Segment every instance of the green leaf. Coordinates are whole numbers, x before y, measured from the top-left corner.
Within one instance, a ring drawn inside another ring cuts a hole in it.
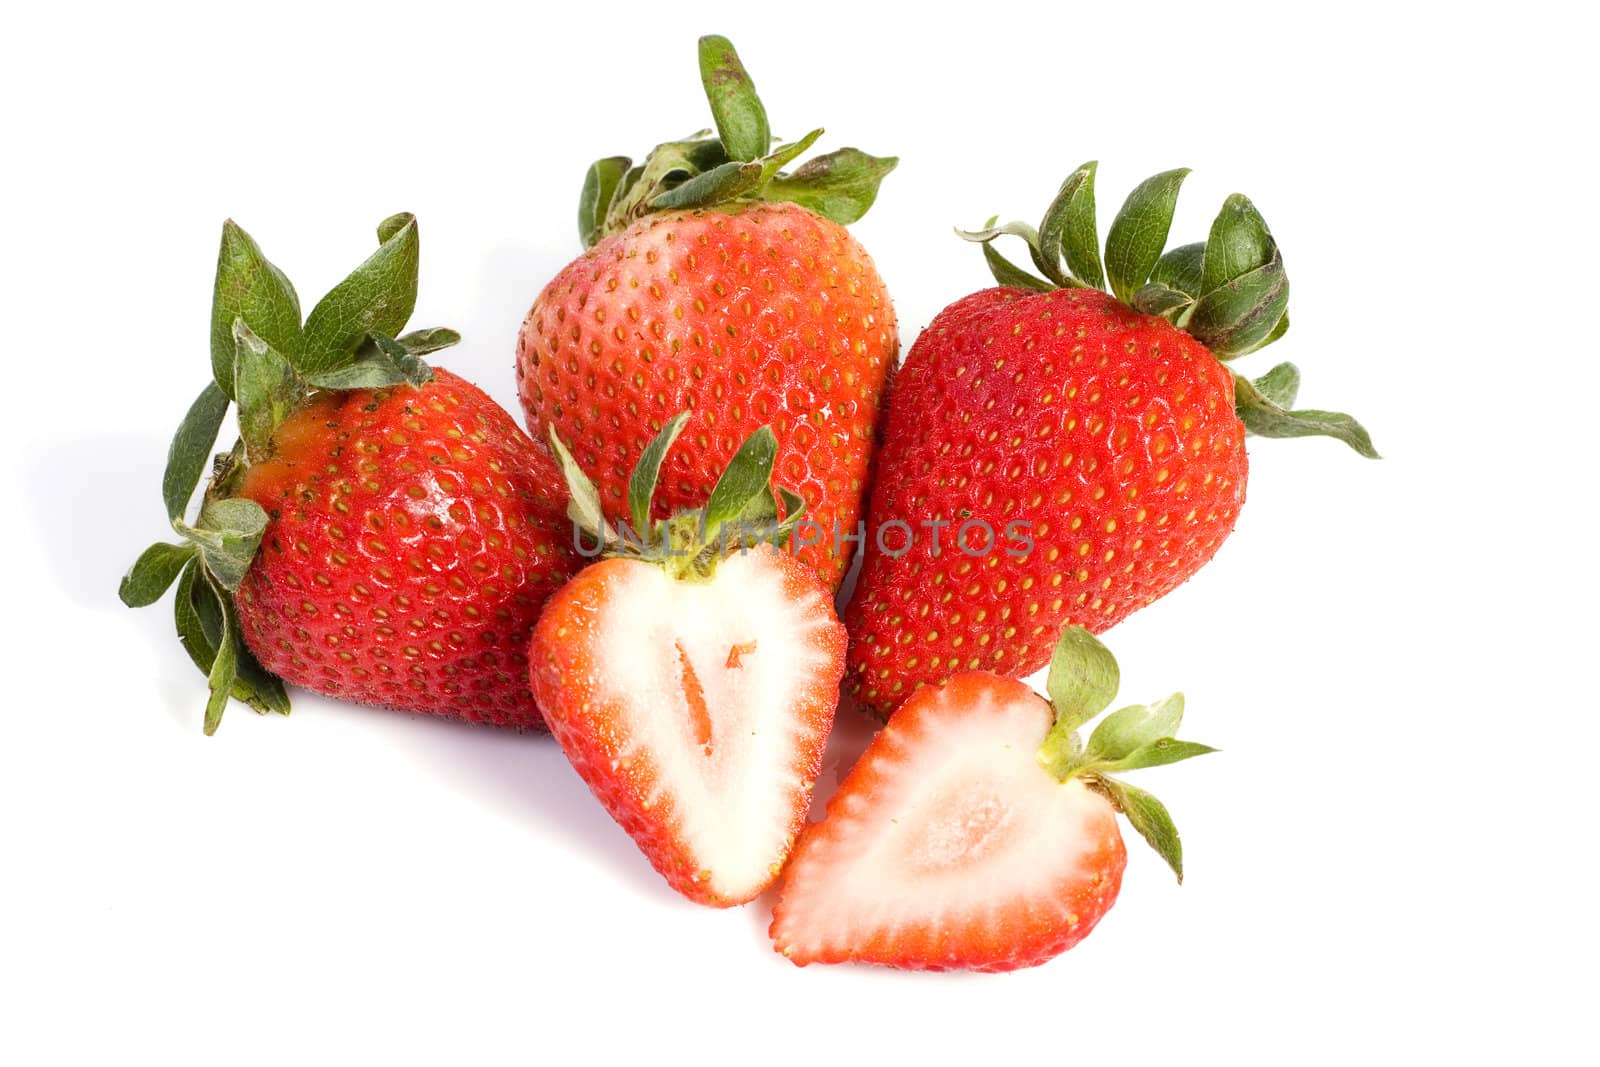
[[[761,184],[765,184],[777,176],[781,169],[811,147],[825,133],[821,127],[812,131],[798,141],[780,146],[770,154],[762,158]]]
[[[568,516],[581,530],[597,536],[606,544],[614,541],[616,536],[606,521],[599,493],[560,438],[553,424],[547,429],[551,447],[569,489]]]
[[[1228,197],[1213,224],[1205,247],[1201,293],[1208,293],[1233,280],[1270,262],[1276,250],[1276,245],[1261,215],[1247,198],[1239,193]]]
[[[787,544],[795,529],[804,516],[807,506],[803,496],[787,487],[781,485],[776,488],[783,507],[783,518],[777,529],[776,535],[772,543],[777,547],[782,548]]]
[[[712,111],[718,135],[730,159],[736,161],[753,161],[766,154],[772,141],[765,110],[757,94],[752,81],[729,40],[723,36],[709,35],[699,38],[698,50],[702,84]]]
[[[1192,297],[1183,292],[1168,288],[1152,281],[1140,288],[1133,299],[1132,306],[1141,313],[1173,318],[1194,303]]]
[[[760,181],[763,167],[760,162],[737,162],[732,161],[697,175],[654,198],[648,205],[651,210],[683,210],[714,205],[731,201],[755,189]]]
[[[844,148],[812,159],[791,174],[777,176],[763,189],[762,197],[769,201],[793,202],[841,225],[848,225],[860,219],[875,201],[881,181],[898,163],[898,157],[874,157],[853,148]]]
[[[1301,379],[1299,369],[1292,363],[1286,362],[1277,365],[1253,382],[1256,391],[1273,405],[1285,409],[1292,408],[1297,397]]]
[[[233,322],[240,317],[271,346],[291,356],[298,351],[301,340],[301,315],[297,296],[286,276],[263,255],[257,243],[230,219],[223,226],[212,305],[210,339],[213,372],[216,383],[226,396],[232,399],[235,352]]]
[[[238,672],[238,653],[239,641],[236,622],[230,599],[215,584],[215,579],[207,574],[207,580],[222,609],[222,625],[208,679],[209,694],[204,719],[204,732],[208,737],[215,733],[228,701],[233,692]]]
[[[1258,351],[1282,338],[1288,331],[1290,322],[1288,313],[1286,311],[1270,334],[1251,351]]]
[[[319,301],[306,320],[303,350],[293,364],[307,378],[351,363],[370,332],[376,331],[392,337],[400,332],[413,311],[416,299],[420,247],[416,222],[413,216],[402,214],[386,219],[379,234],[387,233],[377,251]]]
[[[233,329],[236,349],[234,379],[239,408],[238,420],[248,462],[256,462],[268,456],[272,434],[304,398],[304,390],[287,359],[251,330],[243,319],[234,320]]]
[[[399,234],[408,226],[414,225],[415,216],[408,212],[400,212],[386,218],[379,224],[376,230],[377,236],[380,246]]]
[[[1097,765],[1096,770],[1119,772],[1165,765],[1217,751],[1207,745],[1165,737],[1153,740],[1141,746],[1119,759]]]
[[[1316,410],[1286,410],[1265,396],[1255,384],[1240,375],[1234,374],[1236,412],[1250,433],[1269,438],[1287,438],[1311,436],[1328,436],[1344,442],[1361,455],[1373,459],[1380,458],[1366,429],[1352,417],[1346,414]]]
[[[188,544],[155,543],[145,550],[126,573],[119,586],[119,597],[126,606],[133,608],[147,606],[158,601],[177,578],[187,563],[194,557],[195,548]]]
[[[1057,725],[1072,731],[1108,707],[1120,686],[1120,671],[1114,656],[1099,640],[1082,627],[1071,626],[1064,629],[1054,648],[1048,670],[1046,688],[1055,711]]]
[[[1098,163],[1091,161],[1080,167],[1064,181],[1046,212],[1039,229],[1039,248],[1046,261],[1054,264],[1059,253],[1064,256],[1068,274],[1058,278],[1046,271],[1058,284],[1066,285],[1075,280],[1088,287],[1099,288],[1105,283],[1100,256],[1093,183]]]
[[[716,531],[726,523],[751,518],[762,509],[763,497],[776,514],[770,481],[777,450],[777,439],[770,426],[764,426],[750,435],[729,463],[713,489],[705,509],[704,526],[707,541],[716,541]]]
[[[227,498],[209,501],[203,507],[198,525],[193,527],[180,523],[174,524],[186,539],[198,547],[206,567],[229,592],[237,589],[256,553],[268,521],[267,513],[255,501],[243,498]]]
[[[1183,710],[1183,698],[1181,692],[1151,705],[1134,705],[1117,710],[1106,717],[1091,734],[1085,749],[1085,758],[1099,761],[1112,761],[1121,759],[1145,745],[1175,735],[1181,722]]]
[[[413,356],[422,356],[459,344],[462,336],[452,328],[433,327],[409,332],[397,338],[397,343],[408,353]]]
[[[1161,256],[1170,228],[1179,191],[1189,169],[1181,168],[1161,173],[1145,180],[1130,194],[1111,226],[1106,243],[1106,269],[1113,295],[1129,304],[1140,287],[1144,285]]]
[[[1161,256],[1151,274],[1150,282],[1183,293],[1196,299],[1203,292],[1203,273],[1206,244],[1199,242],[1175,247]]]
[[[1225,361],[1247,353],[1259,347],[1274,331],[1286,311],[1289,298],[1289,285],[1280,256],[1275,251],[1273,258],[1265,265],[1233,279],[1198,298],[1184,328],[1209,349],[1216,357]]]
[[[432,381],[432,368],[400,342],[377,331],[371,331],[366,341],[356,354],[354,360],[342,366],[307,376],[310,384],[327,389],[346,390],[384,388],[404,383],[419,387]]]
[[[163,478],[163,498],[170,519],[177,522],[183,518],[190,499],[211,457],[211,452],[229,405],[229,399],[220,386],[213,382],[205,387],[191,406],[171,443]]]
[[[581,244],[585,249],[592,247],[600,238],[608,209],[632,163],[631,158],[618,156],[601,159],[591,164],[586,174],[580,196],[578,215],[578,226]]]
[[[1170,866],[1181,884],[1183,879],[1181,839],[1168,811],[1162,803],[1149,793],[1121,781],[1102,777],[1097,780],[1133,827]]]
[[[225,602],[203,576],[202,564],[194,559],[181,574],[175,601],[175,623],[183,647],[202,674],[209,675],[215,662],[217,647],[224,625]],[[232,695],[263,715],[270,712],[286,715],[290,713],[290,702],[281,680],[267,672],[241,642],[238,647],[237,674]]]
[[[673,417],[643,450],[629,480],[629,506],[634,532],[642,538],[647,537],[650,530],[650,510],[662,462],[689,418],[689,412],[684,411]]]

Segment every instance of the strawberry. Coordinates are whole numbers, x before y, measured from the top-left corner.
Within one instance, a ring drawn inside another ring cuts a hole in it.
[[[175,580],[178,634],[211,686],[204,731],[214,732],[230,694],[263,711],[289,712],[283,682],[359,702],[518,727],[543,724],[525,683],[527,640],[544,598],[577,569],[559,470],[506,413],[477,388],[419,357],[460,340],[452,330],[433,329],[398,336],[415,303],[418,241],[415,220],[402,214],[379,226],[380,249],[320,302],[302,324],[295,290],[247,234],[229,221],[224,228],[213,314],[213,382],[202,392],[174,440],[164,481],[165,503],[181,543],[152,545],[124,578],[120,595],[131,607],[154,603]],[[197,520],[187,520],[189,501],[232,400],[237,402],[241,439],[216,462]]]
[[[1107,716],[1083,743],[1076,730],[1108,706],[1117,689],[1118,670],[1109,652],[1082,628],[1068,628],[1053,651],[1048,702],[1017,681],[988,672],[963,673],[912,693],[870,745],[828,804],[825,819],[805,829],[785,873],[770,930],[776,950],[798,965],[857,961],[909,969],[1002,971],[1042,964],[1085,938],[1117,899],[1127,856],[1115,816],[1121,811],[1182,879],[1182,844],[1166,808],[1150,794],[1109,776],[1113,773],[1169,763],[1213,751],[1207,746],[1173,739],[1184,709],[1181,693],[1153,705],[1126,707]]]
[[[846,640],[829,592],[810,568],[779,549],[800,519],[804,503],[783,488],[786,516],[780,525],[769,479],[778,446],[772,430],[762,427],[746,441],[716,484],[705,509],[654,522],[648,518],[660,465],[687,419],[682,412],[648,446],[630,482],[630,510],[639,541],[614,533],[602,516],[599,495],[552,429],[551,440],[570,482],[573,520],[598,534],[611,556],[588,567],[552,597],[533,631],[530,685],[558,743],[591,789],[675,890],[700,903],[723,907],[749,901],[772,883],[804,822],[836,706]],[[741,523],[766,523],[768,530],[753,540],[738,531]]]
[[[1254,381],[1233,373],[1224,363],[1282,337],[1287,325],[1288,286],[1280,253],[1261,216],[1244,196],[1229,197],[1206,242],[1162,252],[1184,170],[1157,175],[1134,190],[1109,232],[1104,271],[1096,241],[1092,162],[1068,178],[1038,229],[1020,223],[974,232],[1001,287],[968,295],[947,307],[918,338],[896,380],[872,494],[862,574],[846,617],[852,640],[845,692],[881,718],[917,686],[978,668],[1020,677],[1044,665],[1056,634],[1069,623],[1100,632],[1172,590],[1210,560],[1234,527],[1247,490],[1246,433],[1282,437],[1326,433],[1375,458],[1368,433],[1346,414],[1291,410],[1300,375],[1292,364],[1281,364]],[[988,243],[1001,234],[1022,235],[1046,281],[1007,262]]]
[[[779,443],[776,471],[809,503],[810,521],[798,534],[799,555],[835,588],[845,575],[868,481],[881,399],[899,351],[890,297],[868,254],[844,228],[871,207],[880,180],[897,163],[847,148],[817,158],[789,174],[780,171],[820,137],[820,128],[791,144],[774,147],[763,107],[732,45],[723,37],[700,40],[700,66],[718,133],[661,145],[639,167],[619,156],[592,165],[580,201],[580,235],[586,249],[539,293],[521,329],[517,353],[519,392],[530,432],[540,440],[554,427],[598,487],[609,519],[626,521],[626,482],[646,444],[680,409],[694,411],[697,425],[668,456],[656,516],[701,505],[742,441],[761,425],[771,425]]]

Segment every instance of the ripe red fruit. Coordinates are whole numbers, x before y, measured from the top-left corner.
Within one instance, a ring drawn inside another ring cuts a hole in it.
[[[798,555],[835,587],[848,569],[850,542],[835,555],[833,530],[854,534],[867,486],[881,400],[899,348],[893,307],[869,255],[843,227],[868,210],[880,180],[895,164],[848,148],[817,158],[789,175],[779,170],[816,141],[820,129],[791,145],[773,147],[760,102],[728,41],[710,36],[701,41],[702,75],[719,134],[661,145],[639,168],[620,157],[596,162],[587,177],[580,212],[580,233],[587,251],[560,272],[537,297],[518,336],[519,393],[531,433],[540,440],[553,427],[597,486],[608,517],[624,520],[626,480],[648,441],[681,409],[695,413],[695,427],[668,456],[656,516],[701,505],[742,441],[764,424],[778,436],[777,474],[808,501],[811,521]]]
[[[831,594],[808,567],[765,542],[724,557],[722,523],[761,509],[770,520],[777,515],[769,480],[776,443],[771,430],[762,429],[739,451],[714,491],[704,532],[697,514],[640,525],[646,540],[640,545],[603,535],[619,555],[591,565],[551,598],[533,633],[530,681],[554,736],[592,791],[674,889],[700,903],[725,907],[753,899],[774,880],[804,822],[838,697],[846,637],[834,613]],[[648,509],[659,462],[685,420],[681,415],[651,445],[630,493],[635,511]],[[572,482],[575,517],[600,514],[594,488],[552,435]],[[792,525],[774,530],[778,543]]]
[[[1253,383],[1232,373],[1223,362],[1278,338],[1286,326],[1287,285],[1276,244],[1248,200],[1231,197],[1205,245],[1187,245],[1160,256],[1182,172],[1156,176],[1131,195],[1107,241],[1107,269],[1115,295],[1100,291],[1102,272],[1094,234],[1091,164],[1069,178],[1039,229],[1016,225],[970,235],[987,242],[1004,231],[1027,237],[1035,261],[1061,288],[1031,276],[984,247],[1002,287],[975,293],[948,306],[920,336],[897,375],[867,521],[874,532],[902,522],[912,532],[868,540],[860,582],[845,617],[853,639],[845,691],[881,718],[918,686],[978,668],[1016,677],[1038,670],[1065,624],[1101,632],[1180,585],[1212,558],[1233,527],[1245,497],[1248,465],[1244,442],[1247,430],[1271,437],[1328,433],[1373,456],[1367,433],[1346,415],[1290,409],[1299,378],[1293,365],[1284,363]],[[1078,278],[1061,270],[1062,253]]]
[[[1062,635],[1050,684],[1054,706],[1019,682],[987,672],[961,673],[941,685],[920,688],[896,711],[829,802],[824,820],[806,829],[786,870],[770,930],[776,950],[797,964],[861,961],[910,969],[1002,971],[1041,964],[1085,938],[1117,899],[1127,858],[1115,816],[1120,809],[1182,877],[1180,840],[1164,807],[1149,795],[1107,774],[1172,762],[1212,750],[1173,738],[1182,714],[1181,695],[1149,707],[1128,707],[1106,717],[1084,745],[1075,729],[1108,705],[1116,689],[1116,662],[1087,632],[1077,628]]]
[[[516,727],[541,727],[542,721],[526,684],[528,639],[543,602],[577,567],[559,474],[549,456],[536,448],[508,414],[477,388],[442,369],[426,385],[317,395],[277,429],[272,457],[249,467],[237,483],[237,495],[256,501],[270,515],[260,549],[235,596],[243,639],[265,670],[303,687],[354,701]]]
[[[230,695],[263,712],[290,709],[283,682],[357,701],[512,726],[537,727],[542,722],[525,682],[527,640],[545,596],[577,569],[561,478],[554,465],[483,392],[447,372],[429,369],[420,356],[459,341],[455,332],[436,328],[398,336],[415,303],[418,243],[415,221],[403,214],[379,226],[379,250],[322,299],[302,324],[296,292],[247,235],[230,222],[224,228],[213,314],[213,381],[196,401],[173,442],[163,486],[165,504],[181,543],[152,545],[124,578],[120,595],[131,607],[154,603],[176,579],[175,619],[184,647],[210,681],[205,731],[214,731]],[[190,499],[230,405],[237,401],[241,439],[215,462],[198,517],[188,521]]]

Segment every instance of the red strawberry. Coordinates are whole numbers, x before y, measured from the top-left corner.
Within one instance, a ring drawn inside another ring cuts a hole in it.
[[[416,298],[417,235],[411,216],[397,216],[380,226],[380,250],[319,303],[302,326],[294,290],[242,229],[225,226],[212,334],[215,382],[202,393],[174,442],[165,482],[167,507],[183,543],[152,545],[123,582],[122,596],[132,607],[154,602],[176,578],[179,636],[212,685],[205,730],[213,732],[230,693],[260,710],[288,711],[282,681],[354,701],[525,728],[543,724],[525,683],[527,641],[545,597],[576,570],[561,476],[551,460],[481,391],[444,370],[430,370],[418,357],[460,339],[449,330],[420,331],[397,338]],[[238,400],[241,441],[218,462],[196,523],[186,521],[187,504],[232,398]]]
[[[845,619],[853,636],[845,691],[881,717],[919,685],[978,668],[1018,677],[1042,667],[1056,634],[1069,623],[1100,632],[1175,588],[1210,560],[1232,529],[1246,493],[1246,431],[1268,436],[1328,434],[1373,457],[1368,434],[1348,415],[1290,410],[1300,374],[1287,363],[1253,382],[1231,373],[1224,362],[1273,341],[1286,330],[1287,284],[1276,245],[1257,211],[1241,196],[1229,198],[1207,241],[1161,254],[1183,170],[1156,176],[1131,195],[1107,238],[1107,270],[1114,295],[1102,292],[1090,163],[1069,178],[1038,229],[1018,224],[969,235],[986,243],[1002,232],[1023,235],[1051,284],[1010,265],[985,243],[985,253],[1003,287],[972,294],[947,307],[920,336],[896,379],[872,496],[863,571]]]
[[[1075,729],[1108,705],[1118,685],[1115,660],[1086,630],[1064,632],[1053,661],[1048,703],[1019,682],[983,671],[958,674],[943,685],[920,688],[898,709],[832,798],[823,821],[807,828],[786,871],[770,931],[777,950],[797,964],[857,961],[913,969],[1002,971],[1041,964],[1085,938],[1117,899],[1126,858],[1115,815],[1120,810],[1182,878],[1180,840],[1164,807],[1147,793],[1109,777],[1108,773],[1169,763],[1213,750],[1171,738],[1183,714],[1181,694],[1149,707],[1127,707],[1107,716],[1083,744]]]
[[[720,906],[748,902],[773,882],[803,824],[834,713],[844,661],[845,632],[833,612],[832,596],[809,568],[765,542],[724,556],[722,543],[742,544],[728,533],[739,520],[776,521],[769,479],[777,441],[763,428],[746,442],[712,492],[706,513],[636,524],[647,535],[643,545],[603,534],[617,556],[590,566],[552,597],[533,633],[531,687],[557,741],[591,789],[673,887],[696,902]],[[661,459],[685,422],[681,414],[649,446],[630,487],[631,513],[647,515]],[[575,520],[600,529],[597,493],[552,432],[571,485]],[[778,544],[791,531],[802,505],[785,490],[790,518],[770,532]]]
[[[552,279],[535,301],[520,333],[517,361],[519,391],[530,431],[541,440],[554,427],[598,486],[609,518],[626,519],[625,484],[645,445],[676,411],[692,410],[697,422],[669,456],[656,515],[701,505],[742,441],[759,426],[771,425],[779,443],[777,474],[808,500],[812,525],[802,528],[800,557],[835,587],[848,568],[850,541],[835,555],[833,530],[854,534],[867,484],[881,398],[899,349],[895,318],[887,291],[868,254],[843,227],[865,213],[895,159],[877,159],[850,148],[819,157],[789,175],[779,172],[823,132],[774,149],[761,103],[729,42],[709,36],[700,42],[701,69],[719,135],[661,145],[638,168],[622,157],[597,161],[589,171],[580,207],[580,234],[587,251]]]

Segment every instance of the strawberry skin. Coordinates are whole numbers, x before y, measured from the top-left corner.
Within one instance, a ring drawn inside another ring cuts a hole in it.
[[[759,426],[771,425],[780,444],[774,475],[807,500],[809,517],[825,531],[797,554],[834,588],[849,567],[850,542],[833,554],[833,529],[855,533],[869,479],[880,402],[899,349],[895,318],[887,291],[869,256],[844,227],[791,203],[757,202],[650,215],[602,240],[559,273],[534,302],[520,333],[517,360],[519,392],[530,432],[539,440],[553,426],[597,485],[609,519],[626,519],[626,481],[645,444],[679,410],[692,410],[696,428],[678,441],[663,468],[656,515],[700,506],[742,441]]]
[[[1210,559],[1233,528],[1246,491],[1247,459],[1229,371],[1194,338],[1161,318],[1137,313],[1099,290],[1065,288],[1043,293],[999,287],[973,294],[947,307],[920,336],[895,380],[868,520],[869,532],[900,519],[916,532],[909,551],[895,557],[868,539],[859,586],[845,616],[852,640],[845,692],[881,718],[920,684],[939,682],[957,671],[982,669],[1019,677],[1044,666],[1059,632],[1072,623],[1100,633],[1180,585]],[[995,532],[993,547],[980,526],[970,527],[966,554],[955,541],[962,524],[978,519]],[[935,551],[929,521],[946,521]],[[888,547],[898,550],[906,539],[893,532]]]
[[[551,598],[533,633],[530,684],[554,736],[584,781],[670,884],[687,898],[718,907],[752,900],[774,880],[803,824],[835,709],[847,638],[833,612],[831,596],[810,569],[789,555],[765,545],[724,559],[708,581],[677,581],[654,563],[616,557],[589,566]]]
[[[1018,682],[987,673],[965,673],[915,692],[878,734],[829,803],[824,820],[805,829],[786,870],[770,930],[776,950],[796,964],[866,962],[908,969],[1003,971],[1038,965],[1072,947],[1092,930],[1117,898],[1127,857],[1111,801],[1079,780],[1056,781],[1036,756],[1055,718],[1049,703]]]
[[[480,390],[447,371],[437,369],[430,384],[317,395],[276,429],[273,456],[246,469],[235,488],[267,510],[270,524],[235,599],[244,640],[263,666],[292,683],[336,698],[505,726],[539,728],[542,721],[526,685],[528,637],[545,598],[577,569],[561,477],[547,454],[534,446],[509,415]]]

